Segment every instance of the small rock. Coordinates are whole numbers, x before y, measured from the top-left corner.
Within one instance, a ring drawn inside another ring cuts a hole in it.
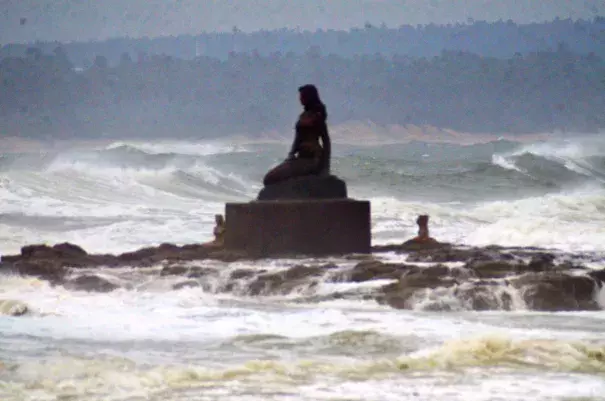
[[[189,271],[189,267],[188,266],[180,265],[169,265],[163,267],[160,273],[160,276],[179,275],[183,275]]]
[[[369,261],[364,261],[359,263],[349,272],[344,273],[342,279],[354,282],[363,282],[371,280],[386,279],[399,279],[405,272],[409,270],[412,266],[401,264],[389,264],[371,260]]]
[[[79,246],[69,243],[60,243],[62,244],[57,244],[52,247],[58,257],[69,258],[77,258],[84,257],[88,255],[84,249]]]
[[[97,292],[104,293],[111,292],[121,287],[105,279],[95,275],[83,275],[68,281],[63,285],[66,289],[78,291]]]
[[[484,282],[482,283],[475,283],[469,287],[462,286],[455,291],[455,296],[469,303],[470,309],[476,311],[499,310],[503,310],[510,311],[512,308],[512,297],[507,292],[498,291],[498,287],[499,283],[492,283]]]
[[[186,274],[186,277],[191,278],[200,278],[209,275],[216,275],[220,272],[217,269],[213,268],[206,267],[192,266]]]
[[[602,287],[605,282],[605,269],[601,269],[603,270],[594,271],[590,272],[589,275],[591,277],[597,281],[600,287]]]
[[[538,272],[542,271],[546,271],[554,269],[554,264],[555,256],[551,254],[542,253],[533,256],[528,264],[528,268],[533,271]]]
[[[318,276],[324,274],[327,267],[323,266],[314,266],[296,265],[286,270],[283,274],[285,280],[296,280],[304,278],[311,276]]]
[[[308,279],[320,276],[325,272],[327,266],[333,265],[319,266],[312,266],[298,265],[284,271],[272,273],[261,274],[251,281],[248,287],[248,294],[253,295],[286,294],[291,292],[296,288],[304,285],[313,286],[317,284],[317,281]]]
[[[380,303],[385,303],[397,309],[405,309],[409,307],[408,300],[413,296],[416,291],[427,289],[434,289],[440,287],[450,287],[460,282],[449,275],[449,269],[444,266],[433,266],[425,268],[415,267],[409,270],[398,282],[386,285],[382,289],[383,293],[376,299]]]
[[[260,273],[256,271],[252,270],[244,269],[238,269],[233,271],[230,275],[230,280],[237,280],[245,278],[248,278]]]
[[[507,261],[471,261],[465,265],[466,268],[473,271],[478,278],[502,278],[517,275],[528,271],[528,266],[524,264],[515,262],[514,264]]]
[[[173,289],[175,290],[179,290],[185,288],[192,288],[201,287],[201,285],[198,281],[194,280],[185,280],[187,281],[180,282],[173,285]]]
[[[591,310],[599,310],[600,308],[594,297],[597,282],[590,276],[574,276],[559,272],[545,272],[543,273],[529,273],[511,281],[512,285],[520,289],[523,295],[524,300],[530,309],[542,311],[568,311]]]
[[[64,267],[58,262],[54,260],[45,260],[47,259],[37,260],[33,260],[29,260],[19,261],[13,264],[13,269],[19,274],[33,276],[50,281],[52,283],[58,283],[62,282],[69,269]]]

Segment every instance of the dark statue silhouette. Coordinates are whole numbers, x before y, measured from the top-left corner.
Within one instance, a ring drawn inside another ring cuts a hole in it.
[[[327,110],[320,97],[317,88],[313,85],[308,84],[298,88],[300,101],[304,109],[300,115],[295,126],[295,136],[286,160],[273,168],[266,174],[263,181],[264,187],[258,196],[258,200],[295,199],[347,198],[346,186],[343,181],[330,174],[331,162],[331,144],[327,124]]]

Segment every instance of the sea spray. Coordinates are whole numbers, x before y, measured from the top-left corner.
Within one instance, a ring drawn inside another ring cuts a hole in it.
[[[601,399],[604,391],[602,311],[540,313],[528,310],[505,280],[488,288],[489,311],[481,311],[469,302],[470,283],[416,293],[407,311],[376,302],[380,292],[398,278],[354,283],[335,280],[359,261],[334,257],[327,260],[263,260],[228,263],[209,260],[189,265],[191,276],[162,274],[168,263],[147,268],[73,269],[68,279],[81,275],[100,275],[120,287],[109,293],[75,290],[33,278],[8,275],[0,276],[0,298],[24,303],[36,313],[19,316],[0,316],[0,398],[6,400],[71,398],[93,400],[150,399],[154,400],[273,399],[313,400],[343,398],[476,400],[494,399],[545,400],[564,398]],[[554,142],[534,148],[509,142],[471,145],[409,143],[384,147],[334,146],[333,172],[346,180],[352,197],[372,200],[373,244],[402,242],[416,235],[415,219],[419,213],[431,215],[431,234],[439,240],[471,245],[484,244],[552,247],[557,256],[573,250],[573,264],[583,255],[591,269],[603,269],[604,236],[603,153],[596,140],[588,146],[579,140],[573,149]],[[268,145],[190,142],[173,144],[150,141],[76,150],[63,149],[38,155],[13,154],[0,160],[0,254],[19,253],[21,245],[72,241],[92,253],[128,251],[165,242],[196,243],[211,239],[214,213],[224,213],[224,201],[250,201],[258,192],[263,174],[286,155],[288,143]],[[261,274],[278,274],[299,264],[308,266],[337,265],[323,273],[282,287],[283,291],[251,293],[250,287]],[[391,254],[381,259],[386,263],[412,263],[404,254]],[[595,295],[603,307],[602,289]],[[191,280],[199,285],[180,286]]]

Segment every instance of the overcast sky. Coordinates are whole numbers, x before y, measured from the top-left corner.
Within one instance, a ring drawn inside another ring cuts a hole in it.
[[[388,26],[398,26],[402,24],[413,24],[464,22],[470,18],[487,20],[510,19],[520,23],[551,20],[558,16],[562,18],[591,18],[597,15],[605,16],[605,0],[224,0],[220,1],[202,0],[0,0],[0,44],[40,40],[77,41],[123,36],[133,37],[171,35],[217,31],[229,31],[235,26],[244,31],[287,27],[314,30],[319,28],[346,29],[363,26],[366,21],[378,25],[384,22]]]

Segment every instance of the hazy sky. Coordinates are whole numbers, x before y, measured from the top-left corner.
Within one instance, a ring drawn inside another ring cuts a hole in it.
[[[511,19],[520,23],[551,20],[558,16],[562,18],[591,18],[596,15],[605,16],[605,0],[224,0],[220,1],[202,0],[0,0],[0,44],[40,40],[81,41],[121,36],[141,37],[231,30],[234,25],[244,31],[287,27],[314,30],[318,28],[345,29],[362,26],[366,21],[378,25],[384,22],[388,26],[398,26],[404,24],[446,23],[459,21],[464,22],[469,18],[488,20]],[[27,20],[22,24],[22,17]]]

